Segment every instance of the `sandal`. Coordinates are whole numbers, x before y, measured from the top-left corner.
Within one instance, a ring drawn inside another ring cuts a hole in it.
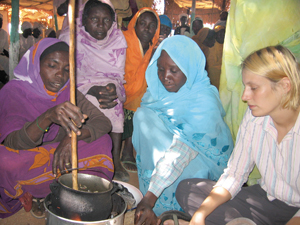
[[[42,198],[33,198],[32,203],[32,208],[30,212],[31,212],[32,216],[34,216],[36,218],[40,219],[45,217],[45,210],[44,203],[43,205],[44,199]]]
[[[23,196],[19,198],[19,200],[24,208],[25,211],[28,212],[31,210],[32,206],[32,201],[33,197],[30,193],[26,192]]]
[[[159,225],[163,225],[163,224],[166,220],[170,220],[170,219],[174,221],[174,225],[179,225],[178,219],[184,220],[188,222],[190,221],[192,217],[188,214],[180,211],[174,210],[169,210],[171,211],[167,211],[161,214],[159,217],[161,220],[161,224]]]
[[[124,168],[127,172],[136,173],[137,173],[137,167],[135,162],[129,161],[122,161],[122,164]],[[132,165],[135,166],[135,169],[132,170],[127,167],[126,164]]]

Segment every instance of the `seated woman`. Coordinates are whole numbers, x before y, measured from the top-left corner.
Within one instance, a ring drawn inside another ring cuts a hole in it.
[[[45,28],[43,24],[39,22],[34,22],[33,25],[32,35],[34,38],[34,43],[36,43],[40,41],[43,37],[43,31]]]
[[[126,101],[124,104],[124,115],[125,113],[124,131],[122,139],[125,140],[121,159],[125,168],[130,171],[137,171],[135,163],[135,158],[133,153],[132,136],[133,127],[132,120],[134,113],[140,105],[142,97],[146,91],[147,85],[145,77],[145,72],[157,43],[159,38],[159,32],[160,22],[158,14],[152,8],[144,7],[139,10],[131,20],[128,26],[128,30],[123,32],[127,42],[128,46],[126,54],[125,76],[126,83],[124,84],[126,95]]]
[[[23,57],[14,71],[15,79],[8,82],[0,91],[0,100],[1,104],[0,111],[0,181],[0,218],[4,218],[12,215],[24,207],[27,212],[32,207],[32,195],[36,198],[45,198],[50,192],[49,185],[61,171],[72,168],[71,161],[71,132],[74,131],[78,137],[78,168],[94,168],[102,171],[112,178],[114,172],[111,151],[112,143],[108,133],[111,129],[111,124],[108,118],[102,113],[79,92],[77,92],[77,106],[70,103],[69,68],[69,48],[67,44],[57,39],[51,38],[45,38],[30,48]],[[43,204],[37,205],[35,200],[33,213],[36,217],[43,216],[42,208]],[[102,176],[100,172],[92,173]]]
[[[190,224],[223,224],[238,217],[244,217],[250,219],[259,225],[264,224],[300,224],[300,192],[299,181],[300,163],[299,150],[300,138],[299,134],[300,126],[300,68],[299,64],[289,50],[281,46],[270,46],[257,51],[249,55],[242,64],[242,78],[245,88],[241,99],[247,102],[249,107],[240,126],[234,151],[223,174],[217,182],[200,179],[190,179],[182,181],[177,188],[176,197],[183,210],[193,216]],[[242,188],[255,164],[261,174],[261,178],[256,185]]]
[[[220,101],[217,89],[210,84],[205,68],[205,57],[194,41],[184,35],[175,35],[164,40],[156,50],[146,72],[146,78],[148,86],[147,91],[143,97],[141,105],[136,112],[133,119],[134,121],[133,144],[137,153],[136,157],[140,189],[144,195],[136,210],[135,218],[139,225],[146,221],[152,224],[156,224],[158,215],[167,210],[181,209],[175,198],[175,191],[179,182],[184,179],[196,177],[217,180],[226,166],[233,147],[232,137],[229,129],[223,119],[225,113]]]
[[[76,60],[77,84],[78,90],[82,92],[88,100],[92,103],[109,118],[112,124],[112,130],[110,134],[113,142],[113,157],[115,169],[114,179],[125,181],[129,181],[129,175],[121,165],[120,156],[124,119],[123,104],[125,101],[124,77],[126,52],[127,45],[122,31],[117,28],[116,15],[112,4],[108,0],[102,1],[94,0],[90,0],[81,6],[79,13],[79,18],[77,19],[76,54]],[[68,43],[69,41],[69,29],[65,29],[60,35],[60,39]]]

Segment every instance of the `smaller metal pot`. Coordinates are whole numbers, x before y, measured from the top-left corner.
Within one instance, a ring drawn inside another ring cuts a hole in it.
[[[103,178],[93,175],[88,174],[78,173],[78,185],[79,190],[74,190],[72,187],[72,175],[70,172],[69,174],[65,174],[60,177],[52,183],[50,185],[51,193],[52,191],[51,198],[52,206],[55,212],[58,212],[61,216],[72,220],[79,219],[83,221],[98,221],[107,219],[110,215],[112,208],[112,201],[111,197],[113,193],[117,190],[111,182]]]

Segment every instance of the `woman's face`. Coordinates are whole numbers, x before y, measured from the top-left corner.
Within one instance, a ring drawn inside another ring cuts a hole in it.
[[[103,6],[97,6],[95,7],[90,9],[86,20],[83,25],[85,26],[85,30],[93,37],[98,40],[103,40],[107,35],[108,30],[112,27],[113,19],[109,9],[107,7]]]
[[[253,73],[246,69],[244,69],[242,73],[242,80],[245,88],[242,97],[242,101],[246,101],[252,113],[252,115],[257,117],[260,116],[273,115],[281,109],[281,101],[283,92],[281,87],[272,88],[272,84],[271,81],[264,77]]]
[[[159,78],[161,82],[168,92],[178,92],[181,87],[185,84],[187,79],[185,75],[184,74],[167,53],[167,52],[163,50],[160,56],[157,61],[158,73]]]
[[[38,38],[40,36],[41,32],[38,28],[34,28],[36,29],[33,29],[32,34],[35,38]]]
[[[195,35],[197,35],[197,34],[203,27],[203,22],[199,20],[195,20],[192,25],[192,28]]]
[[[160,24],[160,35],[165,35],[165,37],[168,37],[171,32],[171,28],[163,24]]]
[[[142,43],[148,43],[151,41],[155,34],[157,27],[157,20],[154,14],[150,12],[145,12],[141,14],[138,19],[135,27],[135,31],[137,36]]]
[[[47,55],[41,60],[40,65],[40,75],[45,86],[47,90],[51,91],[52,92],[58,92],[65,84],[68,81],[69,77],[69,53],[65,51],[56,51]]]

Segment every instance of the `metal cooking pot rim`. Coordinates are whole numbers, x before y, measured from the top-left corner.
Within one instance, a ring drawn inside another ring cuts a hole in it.
[[[85,194],[99,194],[104,193],[111,192],[113,188],[113,183],[105,178],[94,175],[82,173],[78,173],[78,185],[80,185],[79,180],[80,178],[88,176],[86,177],[89,177],[86,179],[91,179],[95,181],[96,180],[100,181],[100,180],[105,182],[108,186],[107,190],[106,190],[95,192],[86,191],[81,189],[82,190],[74,190],[72,187],[72,185],[69,186],[63,183],[62,179],[66,178],[70,179],[70,183],[72,180],[72,174],[70,173],[66,174],[64,174],[60,176],[57,180],[58,183],[67,189],[69,189],[73,191],[74,192],[82,192]]]

